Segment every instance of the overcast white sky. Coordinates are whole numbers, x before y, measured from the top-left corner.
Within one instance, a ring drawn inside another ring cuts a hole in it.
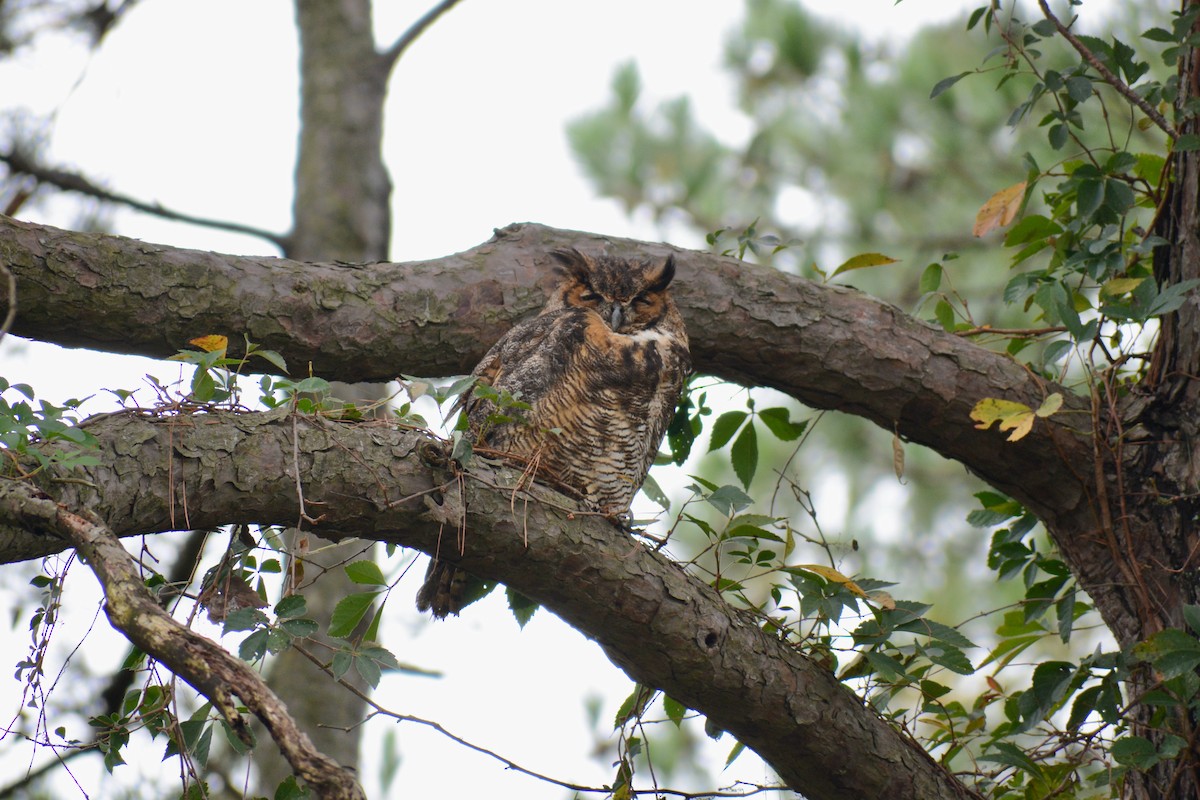
[[[391,81],[385,149],[395,188],[394,260],[439,256],[484,242],[495,228],[518,220],[655,240],[663,235],[646,220],[626,218],[615,203],[595,198],[570,156],[563,131],[567,121],[604,102],[615,66],[636,59],[652,99],[690,93],[702,120],[726,137],[744,135],[744,123],[733,108],[731,83],[719,68],[725,32],[740,18],[741,4],[724,0],[610,0],[604,3],[570,3],[559,0],[465,0],[413,46]],[[15,64],[0,65],[3,103],[55,115],[48,156],[130,195],[194,213],[285,231],[289,224],[297,109],[296,46],[290,3],[279,0],[145,0],[90,59],[71,43],[52,39]],[[600,785],[611,780],[612,770],[587,757],[593,741],[584,710],[584,697],[602,697],[601,720],[609,720],[631,685],[590,642],[543,611],[520,634],[499,600],[482,604],[461,620],[428,626],[411,611],[412,579],[388,605],[392,620],[384,642],[403,660],[448,672],[442,681],[393,675],[377,696],[396,711],[436,719],[454,732],[532,769],[570,781]],[[420,728],[398,729],[403,763],[393,791],[408,796],[562,798],[566,791],[514,773]],[[12,342],[0,345],[0,373],[13,382],[27,381],[48,399],[138,386],[146,370],[170,380],[179,367]],[[807,5],[880,38],[905,34],[924,21],[961,17],[985,0],[815,0]],[[234,253],[274,253],[264,242],[117,211],[115,232],[145,240]],[[427,3],[377,2],[379,41],[390,42]],[[770,779],[749,754],[726,773],[720,770],[730,742],[710,746],[711,774],[724,785],[739,777],[758,782]],[[116,774],[131,783],[175,769],[159,765],[157,752]],[[64,226],[75,222],[67,206],[56,204],[27,218]],[[96,609],[91,598],[61,637],[81,636]],[[93,791],[94,768],[79,768],[92,798],[112,797],[111,791]],[[368,727],[368,740],[377,741],[393,726],[381,721]],[[73,590],[91,589],[93,580],[76,566]],[[363,773],[370,791],[378,771],[370,760]]]

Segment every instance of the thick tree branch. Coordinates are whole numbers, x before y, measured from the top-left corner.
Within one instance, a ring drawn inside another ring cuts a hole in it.
[[[1096,512],[1090,406],[1065,390],[1065,407],[1019,442],[1009,444],[997,430],[977,431],[968,416],[979,399],[997,397],[1036,407],[1056,389],[1010,359],[915,319],[895,307],[851,289],[818,284],[722,256],[529,224],[498,229],[490,241],[464,252],[424,262],[352,265],[300,263],[281,259],[235,257],[148,244],[120,237],[72,232],[0,218],[0,255],[17,277],[22,306],[12,333],[61,344],[165,358],[195,336],[211,333],[246,334],[253,342],[282,353],[295,372],[352,382],[388,380],[400,374],[439,376],[467,373],[504,330],[541,307],[553,278],[546,252],[565,245],[656,257],[675,252],[679,274],[672,288],[688,326],[696,369],[743,384],[776,388],[809,405],[857,414],[960,463],[1037,514],[1046,524],[1108,623],[1119,626],[1131,613],[1114,560],[1090,556],[1102,525]]]
[[[546,251],[567,244],[654,256],[675,252],[680,274],[672,288],[687,322],[696,369],[741,383],[777,388],[812,406],[858,414],[955,459],[1050,519],[1078,510],[1085,498],[1087,479],[1061,475],[1056,465],[1083,463],[1091,449],[1079,432],[1086,430],[1085,404],[1068,396],[1067,408],[1018,444],[1007,445],[995,431],[975,431],[968,416],[977,400],[990,395],[1037,405],[1053,390],[1012,360],[916,320],[893,306],[847,288],[822,285],[720,256],[527,224],[500,229],[491,241],[465,252],[430,261],[401,264],[305,264],[279,259],[233,257],[166,247],[113,236],[76,233],[0,218],[0,255],[16,273],[23,309],[13,328],[14,334],[65,345],[160,357],[171,356],[191,338],[207,333],[246,334],[254,342],[282,353],[297,373],[312,372],[335,381],[387,381],[402,373],[430,376],[465,374],[512,323],[539,310],[552,279]]]
[[[365,800],[366,796],[352,774],[313,748],[312,743],[260,676],[248,664],[235,657],[218,644],[178,623],[156,602],[143,583],[135,563],[115,534],[96,517],[86,518],[43,496],[31,484],[11,483],[5,487],[3,516],[23,517],[43,529],[50,529],[74,546],[99,579],[105,594],[105,609],[110,622],[134,644],[190,684],[211,701],[233,731],[248,744],[252,744],[247,721],[240,715],[234,697],[239,698],[263,723],[293,769],[319,797],[328,800]]]
[[[454,558],[458,524],[465,508],[466,534],[460,562],[475,575],[500,580],[543,604],[598,643],[633,679],[662,689],[755,749],[791,786],[813,799],[854,797],[963,798],[972,796],[916,745],[869,709],[828,671],[761,630],[753,618],[728,606],[714,590],[659,554],[636,544],[606,521],[561,509],[567,500],[535,484],[531,503],[511,503],[518,473],[479,466],[461,483],[449,472],[441,444],[420,433],[373,424],[347,425],[305,418],[296,421],[276,412],[236,416],[215,414],[160,420],[115,415],[88,426],[101,443],[102,466],[87,470],[86,481],[45,485],[65,507],[92,508],[112,521],[117,534],[170,530],[181,522],[183,497],[191,525],[206,526],[235,521],[292,524],[297,516],[294,475],[302,475],[305,500],[324,514],[317,533],[332,539],[350,536],[393,542]],[[20,510],[18,484],[0,481],[0,540],[23,536],[34,543],[25,552],[59,550],[65,543],[42,532],[55,530],[55,522]]]

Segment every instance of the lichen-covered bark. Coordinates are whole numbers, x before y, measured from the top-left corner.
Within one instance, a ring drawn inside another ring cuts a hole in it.
[[[321,534],[336,539],[351,535],[433,551],[466,511],[465,549],[460,561],[471,573],[500,580],[541,603],[592,638],[635,680],[663,689],[757,751],[793,787],[809,798],[886,797],[892,800],[970,797],[974,796],[819,665],[762,631],[752,617],[730,607],[716,592],[655,551],[632,544],[628,536],[597,516],[569,513],[570,501],[535,484],[532,503],[512,503],[512,489],[521,477],[515,471],[477,466],[461,484],[448,470],[444,446],[423,434],[372,423],[351,425],[271,413],[236,416],[217,414],[168,419],[113,416],[88,426],[101,442],[104,465],[86,471],[86,482],[44,484],[66,508],[89,508],[111,520],[117,534],[166,531],[180,526],[184,512],[193,527],[233,521],[291,523],[297,515],[294,475],[300,473],[306,500],[322,504]],[[0,490],[0,537],[29,537],[27,552],[61,550],[67,543],[51,535],[7,493]]]

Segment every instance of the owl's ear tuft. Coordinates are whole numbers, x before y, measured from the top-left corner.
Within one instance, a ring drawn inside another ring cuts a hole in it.
[[[659,292],[666,290],[669,285],[675,276],[676,267],[673,254],[668,255],[661,267],[659,275],[653,279],[649,290]]]
[[[590,273],[590,267],[587,258],[574,247],[553,249],[549,254],[558,261],[560,266],[556,267],[556,271],[565,275],[572,275],[582,280],[586,280],[586,276]]]

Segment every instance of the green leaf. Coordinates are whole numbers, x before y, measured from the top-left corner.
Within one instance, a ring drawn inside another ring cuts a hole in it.
[[[920,651],[934,663],[947,668],[960,675],[971,675],[974,671],[971,662],[959,648],[942,642],[935,642],[919,647]]]
[[[1006,235],[1004,245],[1010,247],[1030,242],[1043,240],[1061,233],[1063,229],[1059,224],[1042,215],[1032,214],[1023,218],[1010,229]]]
[[[725,768],[728,768],[742,753],[745,749],[745,744],[739,741],[732,749],[725,762]]]
[[[994,744],[993,749],[980,756],[980,760],[985,761],[1000,763],[1015,767],[1036,776],[1041,774],[1041,768],[1023,751],[1012,743],[1001,741]]]
[[[360,560],[347,565],[343,568],[351,581],[357,584],[364,584],[382,586],[386,585],[386,580],[380,568],[373,560]]]
[[[940,80],[933,88],[930,95],[930,99],[935,98],[950,88],[963,78],[972,73],[968,71]]]
[[[267,616],[257,608],[240,608],[228,614],[222,629],[222,635],[227,633],[254,629],[260,625],[265,625],[268,621]]]
[[[709,452],[720,449],[726,445],[741,426],[748,416],[747,412],[741,411],[732,411],[721,414],[712,425],[710,440]]]
[[[1077,103],[1082,103],[1088,100],[1092,94],[1092,83],[1090,79],[1080,75],[1069,77],[1066,81],[1066,87],[1068,95]]]
[[[1179,629],[1167,629],[1157,633],[1135,646],[1133,650],[1135,657],[1152,663],[1166,681],[1191,671],[1200,665],[1200,642],[1191,635]]]
[[[735,473],[744,487],[748,488],[755,474],[758,464],[758,451],[756,430],[754,424],[747,424],[735,441],[731,450],[731,462]]]
[[[1079,216],[1086,218],[1091,217],[1100,207],[1104,199],[1106,185],[1104,181],[1092,179],[1082,181],[1077,190],[1077,205]]]
[[[250,634],[239,646],[239,656],[242,660],[253,663],[262,658],[266,651],[268,642],[269,632],[266,628],[261,628]]]
[[[279,627],[289,635],[296,638],[306,638],[315,634],[319,628],[318,624],[314,620],[303,618],[297,619],[288,619],[281,622]]]
[[[1097,684],[1078,693],[1073,702],[1067,725],[1068,730],[1076,730],[1097,709],[1104,687]]]
[[[954,310],[947,301],[943,299],[936,304],[934,312],[936,319],[945,331],[952,332],[955,326],[955,317]]]
[[[303,616],[307,611],[307,605],[305,596],[296,594],[283,598],[274,608],[274,612],[277,618],[282,620]]]
[[[800,437],[808,427],[808,421],[804,420],[797,422],[790,421],[790,410],[784,407],[776,407],[762,410],[758,412],[758,417],[777,438],[783,441],[792,441]]]
[[[897,263],[897,260],[880,253],[863,253],[854,256],[842,263],[831,273],[830,278],[834,277],[844,272]]]
[[[335,678],[341,679],[346,674],[353,663],[354,655],[350,652],[346,650],[340,650],[334,654],[330,665],[330,669]]]
[[[1188,604],[1183,606],[1183,616],[1186,623],[1193,632],[1200,634],[1200,605]]]
[[[273,800],[304,800],[310,796],[310,793],[306,787],[300,787],[294,775],[289,775],[286,779],[279,784],[273,796]]]
[[[346,638],[350,636],[377,596],[378,592],[366,592],[349,595],[340,600],[336,605],[331,617],[328,635],[335,638]]]
[[[1121,739],[1113,743],[1110,752],[1112,756],[1118,763],[1144,770],[1151,768],[1160,761],[1160,757],[1152,742],[1142,737],[1130,736]]]
[[[642,491],[654,502],[664,509],[669,508],[670,504],[669,499],[656,480],[652,475],[647,475],[642,487]]]
[[[1043,714],[1053,709],[1066,695],[1076,671],[1075,666],[1067,662],[1053,661],[1041,663],[1035,668],[1032,683],[1032,691]]]
[[[1177,152],[1194,151],[1200,149],[1200,135],[1196,134],[1185,134],[1178,137],[1174,143],[1173,150]]]
[[[245,729],[251,738],[252,744],[248,745],[235,733],[230,725],[225,721],[221,719],[220,724],[226,741],[233,751],[240,755],[245,755],[252,750],[255,743],[253,728],[247,728]]]
[[[669,696],[664,695],[663,700],[664,710],[669,720],[678,728],[680,727],[687,710],[687,707],[675,700]]]
[[[655,693],[651,688],[635,683],[632,692],[622,703],[614,719],[613,730],[618,730],[626,724],[642,715]]]
[[[354,666],[360,677],[369,685],[373,688],[377,688],[381,678],[381,671],[378,665],[374,660],[360,655],[354,658]]]
[[[725,485],[715,490],[705,499],[725,515],[730,516],[753,503],[753,499],[739,488],[732,485]]]
[[[286,374],[288,370],[286,363],[282,356],[278,352],[271,350],[256,350],[253,354],[266,360],[282,372]]]
[[[1153,27],[1142,33],[1142,37],[1148,40],[1163,43],[1175,43],[1179,40],[1170,32],[1160,27]]]
[[[919,285],[919,291],[923,294],[927,294],[938,290],[943,274],[943,267],[938,263],[934,262],[929,264],[923,272],[920,278]]]
[[[972,648],[976,646],[972,641],[955,628],[929,619],[922,618],[898,625],[896,629],[924,635],[932,639],[947,643],[961,648]]]
[[[540,606],[537,602],[511,588],[506,587],[506,592],[509,608],[518,624],[522,630]]]
[[[671,454],[671,460],[677,465],[682,465],[689,455],[701,423],[698,415],[695,420],[695,427],[693,427],[693,419],[689,416],[689,412],[692,407],[690,400],[684,396],[679,403],[667,431],[667,441]]]

